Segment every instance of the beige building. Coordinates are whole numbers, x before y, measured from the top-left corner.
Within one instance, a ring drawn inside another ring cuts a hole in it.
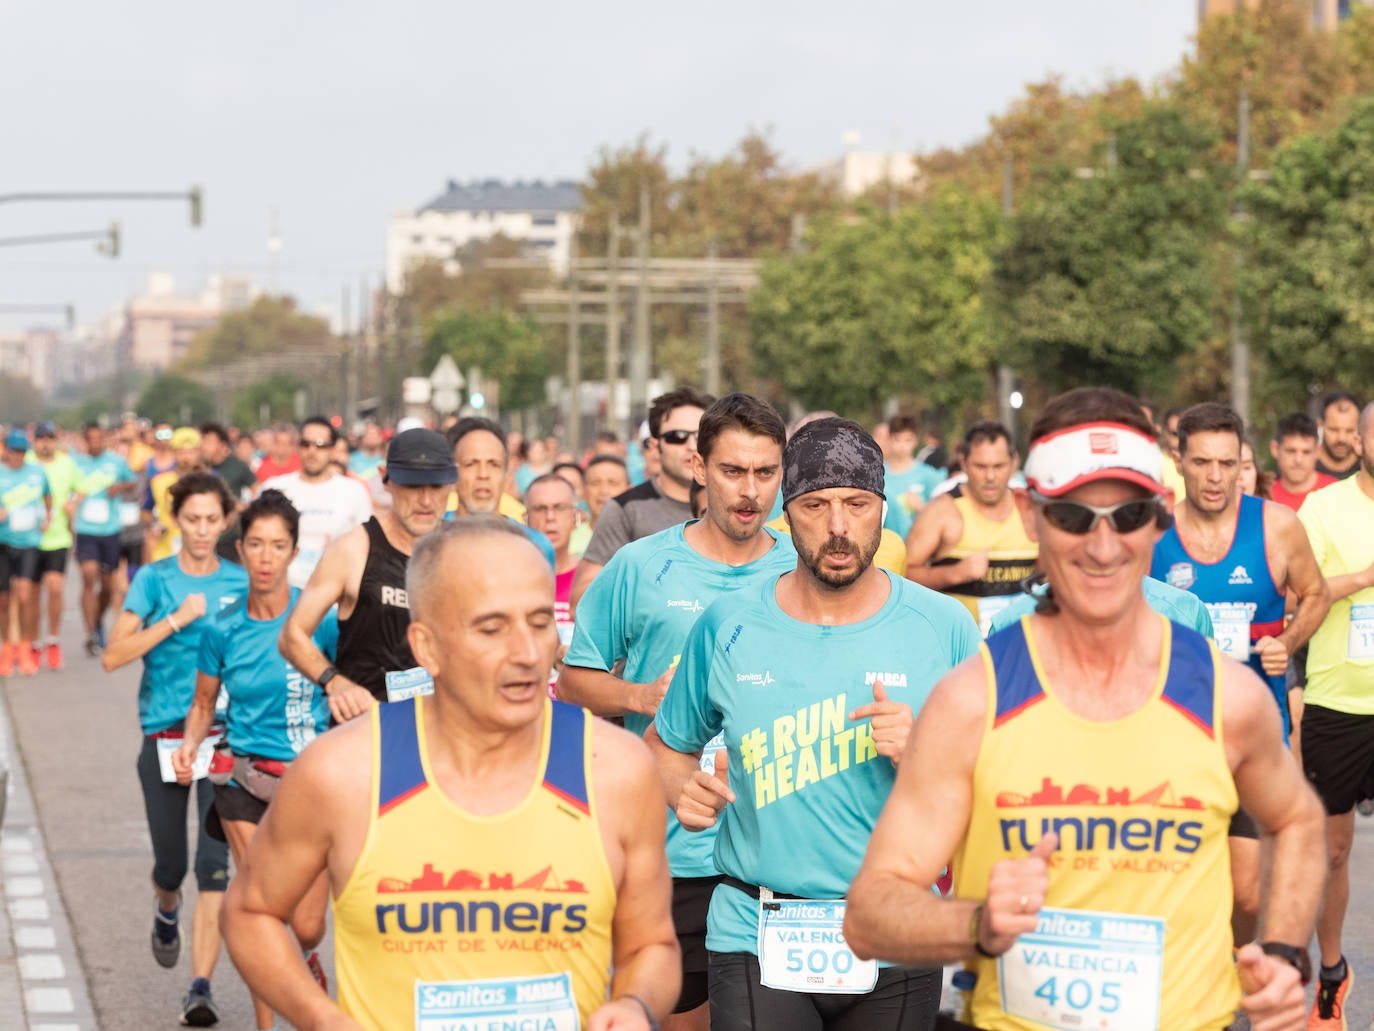
[[[816,167],[812,170],[823,179],[832,184],[848,199],[860,196],[873,187],[890,182],[895,185],[913,184],[919,179],[920,171],[914,156],[910,154],[855,151],[849,151],[836,161]]]
[[[171,276],[164,273],[154,273],[145,292],[130,299],[125,307],[125,322],[120,337],[120,352],[126,362],[132,366],[160,370],[167,368],[183,356],[196,334],[214,325],[222,315],[248,307],[260,291],[247,277],[220,275],[211,276],[203,288],[195,293],[179,293]]]

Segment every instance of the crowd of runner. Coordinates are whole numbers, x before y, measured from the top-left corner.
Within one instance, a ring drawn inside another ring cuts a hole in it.
[[[1162,413],[1105,387],[1070,391],[1044,406],[1022,456],[1007,426],[975,421],[947,453],[938,434],[903,415],[871,428],[819,411],[789,426],[765,400],[678,389],[654,399],[638,441],[603,433],[579,455],[480,418],[344,432],[328,417],[248,433],[224,426],[13,427],[5,438],[0,483],[5,628],[0,675],[61,668],[62,589],[70,548],[76,550],[87,653],[112,670],[141,659],[139,776],[154,853],[151,953],[170,970],[188,941],[192,979],[180,1002],[184,1025],[218,1022],[211,980],[224,944],[252,991],[257,1026],[400,1028],[588,1028],[592,1031],[991,1028],[1341,1028],[1354,973],[1340,949],[1355,815],[1374,793],[1374,406],[1341,392],[1279,421],[1266,448],[1220,403]],[[337,988],[333,998],[317,948],[331,919]],[[194,866],[195,907],[180,890]]]

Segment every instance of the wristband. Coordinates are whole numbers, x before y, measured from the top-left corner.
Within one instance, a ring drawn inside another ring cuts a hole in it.
[[[624,993],[612,1001],[629,1000],[635,1002],[643,1011],[651,1031],[659,1031],[659,1024],[654,1018],[653,1014],[648,1005],[643,999],[636,995],[628,993]]]
[[[165,617],[167,622],[171,627],[174,633],[179,633],[181,629],[170,614]]]
[[[979,904],[974,910],[971,917],[969,929],[970,942],[977,953],[983,958],[992,959],[998,958],[996,954],[987,950],[981,943],[981,921],[984,910],[984,904]]]
[[[335,666],[331,664],[316,678],[316,682],[319,687],[327,691],[327,685],[337,676],[339,672]]]
[[[1296,969],[1299,975],[1301,984],[1305,986],[1311,981],[1313,972],[1310,956],[1306,948],[1302,948],[1275,941],[1266,941],[1259,944],[1263,953],[1288,963]]]

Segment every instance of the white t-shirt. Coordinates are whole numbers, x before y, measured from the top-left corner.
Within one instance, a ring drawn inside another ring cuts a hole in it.
[[[264,482],[261,489],[277,489],[287,496],[300,513],[298,554],[288,571],[288,580],[291,586],[301,588],[305,586],[329,543],[366,521],[372,514],[371,498],[364,484],[350,477],[336,475],[322,482],[305,482],[298,472],[274,477]]]

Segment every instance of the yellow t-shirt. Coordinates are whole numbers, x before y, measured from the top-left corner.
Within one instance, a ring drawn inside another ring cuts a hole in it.
[[[1036,932],[1023,935],[1006,955],[970,964],[977,978],[966,1020],[989,1031],[1029,1031],[1052,1027],[1112,1028],[1127,1016],[1131,1027],[1217,1031],[1230,1025],[1241,993],[1232,957],[1230,868],[1227,833],[1238,799],[1222,739],[1220,653],[1205,637],[1162,618],[1163,644],[1157,685],[1151,699],[1129,716],[1109,721],[1089,721],[1063,706],[1045,675],[1033,640],[1033,616],[996,633],[981,648],[987,676],[988,712],[973,776],[973,799],[968,828],[953,861],[955,895],[967,899],[984,899],[994,863],[1025,857],[1047,831],[1056,831],[1060,840],[1050,862],[1049,887]]]
[[[585,711],[561,702],[545,702],[541,761],[527,797],[510,811],[492,816],[471,814],[455,805],[435,783],[425,742],[425,719],[432,711],[423,696],[372,708],[373,764],[370,825],[361,856],[334,903],[339,1005],[367,1029],[454,1027],[585,1027],[589,1014],[607,1000],[616,891],[600,832],[592,774],[592,719]]]
[[[180,535],[179,528],[173,515],[170,494],[171,487],[177,483],[181,476],[174,468],[153,477],[149,483],[153,499],[153,521],[164,528],[165,532],[152,544],[150,562],[169,557],[177,553],[180,547]]]
[[[1374,587],[1335,601],[1309,643],[1305,703],[1357,715],[1374,715]],[[1362,571],[1374,562],[1374,501],[1361,488],[1362,473],[1310,493],[1297,515],[1306,530],[1321,573],[1327,578]]]

